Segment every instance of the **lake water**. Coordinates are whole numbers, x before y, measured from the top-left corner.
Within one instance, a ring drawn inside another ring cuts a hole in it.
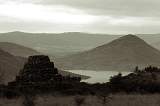
[[[115,71],[99,71],[85,70],[65,70],[76,74],[84,75],[89,76],[90,76],[90,78],[85,80],[82,80],[82,82],[95,83],[99,83],[108,82],[111,76],[117,75],[119,72]],[[122,72],[121,71],[122,75],[126,75],[132,72]]]

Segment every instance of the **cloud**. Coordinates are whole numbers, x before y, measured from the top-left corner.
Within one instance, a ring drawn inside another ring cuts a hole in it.
[[[42,21],[59,24],[88,24],[93,21],[96,20],[96,17],[91,15],[87,14],[84,12],[80,10],[65,6],[57,6],[59,5],[51,6],[45,6],[37,4],[25,3],[21,3],[9,2],[5,4],[0,4],[0,16],[5,16],[26,21]]]
[[[77,8],[83,9],[93,14],[106,15],[124,16],[158,16],[160,15],[160,1],[158,0],[84,0],[86,1],[82,0],[40,0],[39,3],[49,5],[58,5],[56,4],[63,5],[67,5],[72,7]]]
[[[14,2],[21,3],[29,3],[45,5],[52,5],[50,6],[61,5],[66,6],[78,9],[85,11],[91,14],[102,15],[122,16],[134,16],[153,17],[160,16],[160,0],[14,0]],[[0,2],[13,2],[13,0],[0,0]]]
[[[160,27],[160,17],[159,19],[160,13],[160,0],[84,0],[28,0],[0,0],[0,24],[1,30],[19,30],[17,29],[34,32],[39,30],[39,32],[57,32],[74,31],[91,32],[114,33],[127,33],[131,32],[140,33],[153,32],[157,33],[159,31],[158,27]]]

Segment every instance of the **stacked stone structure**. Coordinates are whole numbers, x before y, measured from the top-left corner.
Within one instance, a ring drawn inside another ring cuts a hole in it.
[[[31,56],[29,57],[27,62],[25,64],[22,70],[21,69],[18,76],[17,76],[15,81],[9,83],[9,84],[14,85],[19,85],[36,84],[34,85],[40,84],[49,83],[51,84],[57,82],[67,82],[65,81],[72,82],[70,81],[75,82],[80,82],[81,78],[77,77],[68,77],[62,76],[62,75],[58,73],[58,69],[56,67],[55,69],[54,63],[50,61],[49,57],[44,55],[34,55],[36,56]]]
[[[31,56],[28,58],[28,62],[25,64],[23,69],[19,72],[19,77],[18,75],[16,79],[17,81],[30,82],[45,82],[50,81],[54,79],[54,76],[58,75],[58,70],[54,67],[54,63],[52,62],[50,62],[50,60],[48,56],[40,55],[36,55],[38,56]]]

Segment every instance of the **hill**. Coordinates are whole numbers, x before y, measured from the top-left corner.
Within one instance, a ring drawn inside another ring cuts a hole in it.
[[[61,57],[74,54],[77,53],[92,49],[99,46],[103,45],[112,41],[122,36],[123,35],[104,34],[99,34],[76,32],[55,33],[29,33],[25,32],[15,31],[16,32],[0,33],[0,42],[10,42],[25,46],[33,49],[43,54],[45,54],[53,57],[54,58]],[[137,36],[146,41],[147,43],[160,50],[160,46],[157,46],[157,44],[160,40],[160,34],[138,34]]]
[[[0,49],[0,74],[3,76],[2,79],[4,82],[12,81],[18,73],[19,71],[22,67],[25,61],[25,59],[23,58],[17,57],[12,55],[7,52],[4,51]]]
[[[17,43],[4,42],[0,42],[0,48],[5,51],[15,56],[27,57],[31,55],[34,55],[41,54],[35,50],[32,49],[21,45],[15,44]]]
[[[58,64],[64,69],[74,69],[93,70],[101,70],[120,71],[131,71],[137,66],[144,67],[150,65],[159,66],[160,60],[160,51],[159,51],[148,44],[145,41],[134,35],[127,35],[122,37],[121,37],[107,44],[102,45],[90,50],[76,54],[68,56],[65,57],[58,60],[57,64]]]
[[[64,56],[87,50],[94,48],[112,40],[118,37],[116,36],[104,34],[93,34],[77,32],[56,33],[31,33],[21,32],[15,31],[17,32],[0,33],[0,42],[12,42],[17,44],[26,46],[27,47],[32,48],[37,51],[43,54],[46,54],[54,57],[55,58]]]

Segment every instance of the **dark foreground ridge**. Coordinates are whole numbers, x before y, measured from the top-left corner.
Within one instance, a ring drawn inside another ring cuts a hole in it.
[[[26,95],[30,95],[51,94],[58,94],[56,93],[63,95],[97,95],[102,94],[106,95],[110,93],[124,92],[129,93],[160,93],[160,68],[150,66],[145,68],[145,69],[140,70],[136,67],[134,72],[128,75],[124,76],[120,74],[114,76],[110,78],[110,81],[105,83],[99,84],[101,83],[91,84],[80,82],[82,78],[78,77],[62,76],[63,75],[59,74],[58,70],[54,65],[54,63],[50,61],[49,57],[44,55],[37,55],[35,56],[30,56],[27,61],[22,70],[21,69],[19,73],[17,76],[14,81],[8,83],[8,85],[4,85],[4,84],[0,85],[0,97],[12,97]]]

